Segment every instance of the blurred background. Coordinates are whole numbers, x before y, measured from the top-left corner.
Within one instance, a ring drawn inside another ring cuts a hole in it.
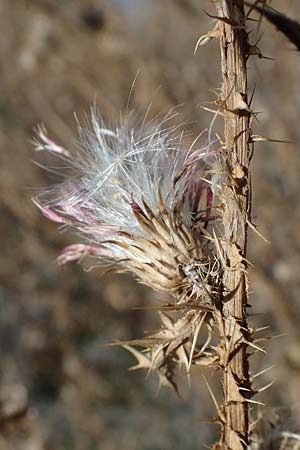
[[[95,101],[107,121],[125,111],[133,81],[138,73],[128,108],[143,111],[152,103],[151,115],[155,115],[179,105],[179,121],[188,123],[186,127],[194,135],[210,124],[213,115],[201,108],[216,99],[214,91],[220,86],[219,43],[213,40],[193,54],[197,39],[214,27],[214,22],[204,11],[215,14],[214,5],[207,1],[191,0],[0,0],[0,194],[1,206],[0,229],[1,248],[0,273],[0,450],[158,450],[203,448],[215,439],[218,428],[202,423],[216,415],[200,371],[194,371],[190,389],[183,379],[183,400],[178,399],[171,390],[163,389],[157,395],[157,381],[141,372],[127,372],[135,361],[126,351],[118,348],[102,348],[99,344],[118,339],[139,338],[144,331],[156,328],[156,314],[132,308],[150,304],[156,295],[138,284],[128,276],[117,277],[110,275],[101,278],[98,269],[87,271],[75,263],[59,269],[54,260],[62,247],[74,241],[69,233],[60,234],[56,225],[44,219],[30,201],[38,189],[51,183],[54,177],[32,161],[49,166],[56,164],[54,158],[44,153],[35,154],[32,146],[33,128],[40,123],[45,124],[51,137],[64,146],[71,148],[77,132],[74,112],[82,119]],[[271,241],[269,246],[250,231],[249,258],[255,267],[251,272],[251,324],[256,327],[270,326],[262,335],[278,337],[263,344],[268,353],[253,356],[251,361],[254,372],[275,366],[255,381],[257,388],[275,379],[275,384],[257,399],[272,408],[298,407],[300,400],[300,201],[300,142],[299,109],[300,56],[288,41],[264,20],[258,30],[255,21],[250,24],[253,30],[249,38],[253,44],[261,37],[258,45],[263,55],[273,59],[263,59],[253,56],[249,58],[250,93],[254,90],[253,110],[261,112],[253,123],[254,132],[263,136],[294,143],[257,143],[252,163],[253,212],[260,231]],[[300,20],[300,3],[296,0],[285,1],[285,13]],[[273,0],[272,6],[282,8],[282,2]],[[214,132],[221,131],[222,122],[215,124]]]

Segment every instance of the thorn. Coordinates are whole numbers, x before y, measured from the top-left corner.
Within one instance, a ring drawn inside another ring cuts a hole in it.
[[[269,383],[261,388],[256,390],[256,393],[260,393],[266,390],[270,387],[275,383],[276,379],[273,380]]]
[[[244,402],[252,404],[254,404],[262,406],[266,406],[265,403],[250,399],[245,399]]]
[[[287,333],[280,333],[282,334],[271,336],[267,336],[260,338],[254,339],[254,342],[263,342],[265,341],[274,339],[283,337],[287,336]]]
[[[249,341],[248,341],[245,339],[243,339],[243,342],[249,346],[265,354],[267,354],[267,352],[263,349],[261,347],[257,346],[253,343]]]
[[[256,328],[251,332],[254,334],[259,332],[262,331],[266,330],[271,328],[271,326],[266,326],[264,327]]]
[[[222,412],[221,413],[221,409],[211,388],[205,376],[202,373],[202,376],[203,378],[210,395],[214,404],[219,415],[220,420],[221,418],[222,423],[226,423],[226,418]]]
[[[295,144],[295,142],[291,141],[281,140],[273,139],[265,137],[264,137],[260,135],[253,134],[250,138],[250,142],[265,142],[280,143],[291,144]]]
[[[195,331],[194,334],[191,349],[187,369],[189,373],[191,367],[192,361],[193,356],[195,348],[199,334],[200,331],[206,316],[206,313],[204,313],[198,325],[197,326]]]
[[[253,390],[251,388],[241,387],[239,387],[240,392],[241,390],[247,392],[251,392],[252,394]]]
[[[274,368],[274,365],[271,366],[260,371],[253,375],[252,376],[253,379],[255,379],[262,375],[270,370]]]
[[[212,109],[202,106],[199,107],[204,110],[212,113],[215,114],[225,117],[226,117],[226,114],[220,111],[221,110],[216,110]]]
[[[240,441],[245,447],[246,449],[247,443],[244,439],[243,439],[240,437]]]
[[[258,46],[256,44],[254,45],[248,45],[248,49],[247,50],[248,56],[256,56],[260,59],[272,60],[272,61],[276,60],[274,58],[268,57],[262,54]]]
[[[250,108],[254,97],[254,96],[256,88],[256,83],[254,83],[254,85],[252,93],[249,100],[249,106]]]
[[[225,23],[228,25],[229,25],[236,29],[245,29],[245,25],[239,25],[233,21],[233,20],[226,17],[224,17],[213,15],[209,13],[206,11],[203,12],[209,17]]]
[[[266,339],[274,339],[278,338],[285,337],[289,334],[287,333],[280,333],[282,334],[275,335],[268,338]]]
[[[247,221],[247,225],[262,239],[265,243],[270,244],[270,242],[259,232],[254,224],[252,224],[252,223],[248,218]]]
[[[200,36],[196,43],[194,51],[194,55],[195,55],[199,47],[202,46],[206,45],[208,42],[214,38],[218,38],[219,36],[219,32],[218,25],[217,23],[213,30],[209,31],[207,34]]]

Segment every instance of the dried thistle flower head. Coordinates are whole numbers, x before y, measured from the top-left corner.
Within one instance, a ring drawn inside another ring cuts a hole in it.
[[[156,350],[156,368],[163,366],[167,358],[166,345],[170,354],[189,342],[191,346],[195,332],[203,322],[203,314],[212,310],[218,299],[221,270],[208,229],[213,218],[211,212],[213,195],[210,186],[210,168],[208,163],[209,144],[195,150],[192,145],[187,151],[183,147],[183,139],[177,128],[169,125],[170,115],[146,125],[142,123],[137,129],[132,129],[127,121],[112,129],[106,127],[100,117],[93,110],[90,127],[79,128],[81,149],[73,154],[51,141],[43,128],[39,128],[36,143],[37,150],[46,150],[57,155],[74,168],[74,173],[62,182],[33,200],[46,217],[57,223],[70,226],[79,232],[83,242],[66,247],[57,259],[60,264],[80,259],[86,255],[95,256],[101,265],[108,266],[118,272],[131,272],[142,283],[156,290],[170,293],[175,299],[174,307],[183,311],[174,321],[163,315],[163,334],[152,336],[151,365],[154,369],[153,346]],[[164,381],[168,378],[168,369],[163,373]]]

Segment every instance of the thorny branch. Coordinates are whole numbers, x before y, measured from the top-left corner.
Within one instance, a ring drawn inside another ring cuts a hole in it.
[[[250,382],[247,349],[247,344],[251,338],[251,334],[248,328],[246,309],[248,301],[246,263],[247,230],[250,202],[249,162],[250,158],[250,125],[251,113],[247,97],[247,70],[246,65],[248,44],[245,23],[244,0],[220,0],[217,4],[217,9],[221,54],[221,66],[223,82],[220,101],[224,109],[224,142],[225,154],[223,188],[220,197],[222,204],[222,209],[221,213],[224,227],[224,240],[223,247],[226,263],[224,270],[223,280],[224,290],[232,294],[227,302],[223,302],[222,313],[223,320],[220,331],[223,335],[223,349],[225,356],[223,370],[223,390],[224,396],[223,413],[221,421],[222,431],[220,445],[222,449],[241,450],[247,447],[249,440],[249,423],[248,406],[252,392]]]

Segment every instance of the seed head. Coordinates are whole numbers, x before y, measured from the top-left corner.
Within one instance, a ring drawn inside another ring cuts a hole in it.
[[[117,272],[131,272],[142,283],[158,291],[171,293],[175,300],[175,306],[183,310],[183,316],[174,322],[163,319],[164,332],[168,327],[169,333],[164,342],[175,352],[174,341],[178,348],[191,337],[203,318],[199,311],[206,312],[212,310],[218,298],[221,268],[215,253],[209,231],[210,224],[213,220],[212,211],[213,194],[210,188],[210,167],[208,162],[211,157],[211,143],[195,149],[193,145],[185,150],[183,136],[178,127],[169,126],[170,115],[146,125],[143,123],[133,130],[128,119],[113,128],[106,127],[101,118],[93,110],[90,127],[79,127],[79,149],[74,154],[54,143],[47,135],[44,129],[40,127],[35,144],[38,150],[44,149],[57,155],[73,168],[73,173],[62,182],[35,198],[34,202],[48,219],[60,224],[70,226],[81,235],[81,242],[65,248],[57,259],[60,264],[81,259],[88,255],[95,258],[104,266],[108,265]],[[161,369],[163,365],[156,347],[156,357]],[[161,349],[165,350],[165,343]]]

